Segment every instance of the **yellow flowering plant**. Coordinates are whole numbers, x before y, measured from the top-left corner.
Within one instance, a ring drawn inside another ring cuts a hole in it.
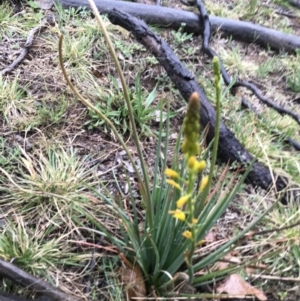
[[[169,131],[169,118],[167,118],[163,136],[162,134],[163,122],[160,123],[159,134],[157,142],[157,154],[164,154],[156,158],[153,173],[154,177],[150,181],[148,168],[143,157],[131,107],[131,103],[123,74],[112,44],[98,12],[94,5],[92,0],[88,0],[100,25],[114,60],[123,86],[124,96],[132,125],[132,131],[141,165],[141,173],[123,139],[119,134],[115,127],[105,115],[80,95],[70,81],[63,65],[62,50],[62,39],[60,39],[60,62],[64,76],[72,90],[86,106],[95,111],[111,128],[114,134],[126,152],[136,173],[139,182],[144,212],[143,229],[139,227],[140,221],[135,197],[130,188],[131,204],[131,212],[124,208],[114,195],[97,191],[94,192],[108,204],[109,208],[115,215],[116,221],[120,222],[120,236],[110,232],[101,221],[101,217],[92,212],[87,211],[81,212],[93,225],[115,245],[120,253],[125,256],[127,261],[139,268],[149,293],[155,296],[168,293],[179,272],[187,273],[191,285],[198,286],[226,275],[229,270],[218,271],[195,277],[196,272],[208,267],[226,255],[240,238],[255,224],[257,220],[227,243],[203,258],[196,258],[193,253],[205,243],[205,236],[212,228],[228,206],[238,191],[246,176],[247,171],[234,187],[229,183],[227,193],[220,195],[215,189],[213,194],[210,190],[214,175],[218,146],[220,119],[221,89],[220,66],[217,58],[213,59],[215,80],[217,114],[214,140],[210,160],[210,164],[206,164],[208,151],[200,148],[200,123],[199,116],[201,100],[195,91],[190,97],[182,128],[183,142],[181,142],[181,134],[177,142],[172,166],[167,166],[168,147],[161,148],[163,144],[167,146]]]

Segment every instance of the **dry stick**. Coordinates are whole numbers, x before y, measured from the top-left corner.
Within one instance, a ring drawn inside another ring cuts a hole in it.
[[[300,126],[300,116],[290,109],[289,109],[282,107],[275,102],[263,96],[260,90],[253,84],[248,82],[242,81],[236,81],[233,86],[233,88],[240,87],[245,87],[250,90],[257,96],[259,100],[268,106],[272,108],[282,115],[287,115],[294,119]]]
[[[291,110],[286,108],[282,107],[275,102],[270,100],[263,96],[261,91],[254,85],[248,82],[244,81],[236,81],[233,85],[232,90],[231,88],[231,93],[234,94],[234,88],[241,86],[251,90],[257,97],[261,102],[272,108],[282,115],[288,115],[294,119],[300,125],[300,116]],[[206,53],[211,59],[215,56],[219,57],[215,51],[210,48],[209,44],[211,36],[210,20],[204,5],[201,0],[196,0],[197,6],[201,16],[200,21],[202,23],[203,31],[202,36],[203,34],[203,42],[202,44],[205,55]],[[219,58],[221,66],[221,71],[224,81],[227,86],[231,84],[231,79],[224,66],[220,58]],[[286,142],[290,143],[295,149],[300,150],[300,144],[297,142],[292,140],[291,138],[287,137]],[[244,99],[241,101],[245,103]],[[250,105],[248,108],[252,108]],[[261,116],[258,118],[262,119]],[[278,132],[275,133],[278,135]]]
[[[281,10],[276,10],[275,12],[276,14],[285,16],[289,18],[297,18],[299,17],[295,14],[291,13]]]
[[[270,280],[283,281],[289,281],[296,282],[300,282],[300,278],[287,277],[283,277],[270,275],[266,275],[252,274],[247,274],[248,277],[258,278]]]
[[[191,32],[198,34],[202,34],[202,28],[199,22],[199,16],[195,13],[182,10],[154,5],[149,5],[125,1],[105,0],[94,0],[99,11],[103,14],[107,14],[114,8],[118,9],[144,20],[146,23],[162,27],[171,28],[177,30],[185,23],[184,31]],[[213,32],[219,31],[226,36],[232,36],[232,38],[240,41],[258,44],[266,48],[295,52],[300,48],[300,37],[295,35],[282,33],[282,32],[248,22],[223,18],[214,16],[210,16],[211,28]],[[56,0],[66,7],[85,7],[90,10],[87,0]]]
[[[1,71],[1,75],[5,75],[13,70],[17,65],[23,61],[28,53],[29,50],[32,45],[36,33],[40,32],[47,27],[48,24],[53,23],[54,18],[53,15],[49,14],[42,19],[40,24],[36,27],[30,30],[28,34],[26,42],[23,49],[20,54],[11,64]]]
[[[158,296],[150,297],[132,297],[131,300],[137,300],[144,301],[148,300],[161,301],[171,300],[169,301],[180,300],[185,301],[190,300],[194,300],[196,301],[205,299],[206,300],[217,300],[215,299],[222,300],[238,300],[236,299],[243,300],[248,300],[253,301],[253,297],[254,296],[241,294],[241,295],[237,294],[207,293],[194,293],[193,296],[188,295],[182,297],[178,296],[174,297],[175,296],[165,297],[156,297]]]
[[[83,299],[77,298],[73,296],[70,296],[58,289],[44,281],[35,277],[28,273],[15,266],[11,263],[9,263],[0,259],[0,275],[4,277],[8,278],[12,281],[24,287],[30,288],[39,293],[43,293],[46,296],[56,301],[83,301]]]
[[[296,227],[296,226],[300,225],[300,221],[299,221],[297,222],[296,222],[290,225],[282,227],[269,229],[270,230],[265,230],[249,233],[246,237],[247,239],[247,236],[254,237],[252,236],[262,235],[274,232],[278,232],[292,228]]]
[[[271,129],[267,129],[270,130],[272,134],[276,137],[283,137],[283,140],[282,140],[284,143],[289,144],[295,148],[296,150],[300,150],[300,143],[287,136],[281,132],[277,130]],[[259,119],[265,124],[267,124],[267,122],[261,114],[243,97],[241,98],[242,106],[251,110],[252,110],[257,117]]]
[[[145,22],[117,9],[114,9],[109,12],[108,17],[113,24],[119,25],[132,32],[136,39],[148,49],[165,69],[168,75],[178,89],[185,100],[187,101],[193,92],[198,92],[201,100],[201,111],[200,109],[201,124],[204,128],[209,125],[207,137],[208,142],[213,141],[216,121],[216,112],[207,98],[202,88],[196,83],[194,75],[183,65],[167,43],[149,29]],[[229,129],[222,122],[220,126],[220,135],[218,156],[224,162],[240,162],[244,164],[248,164],[253,161],[253,157],[240,143]],[[275,179],[276,190],[281,191],[287,188],[288,179],[281,176],[275,177],[265,165],[257,161],[248,175],[247,180],[255,186],[259,186],[265,189],[269,189],[273,183],[273,176]],[[289,195],[285,194],[282,202],[287,202]]]

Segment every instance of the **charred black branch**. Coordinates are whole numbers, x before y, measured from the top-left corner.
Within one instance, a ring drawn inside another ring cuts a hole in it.
[[[22,270],[11,263],[5,261],[0,259],[0,276],[5,277],[9,279],[13,282],[24,287],[27,287],[34,290],[36,292],[41,293],[45,296],[51,298],[51,300],[60,301],[82,301],[82,299],[77,298],[73,296],[68,295],[57,288],[56,288],[44,281],[35,277],[28,273]],[[7,296],[8,299],[12,296]],[[17,296],[16,299],[17,301]]]
[[[151,31],[144,21],[138,19],[116,9],[114,9],[107,14],[112,23],[119,25],[132,32],[138,41],[146,47],[156,58],[165,69],[168,75],[187,102],[191,94],[195,91],[199,94],[201,101],[201,109],[200,113],[201,119],[201,125],[204,127],[209,125],[209,129],[207,137],[209,143],[213,139],[215,130],[216,118],[216,112],[207,98],[202,88],[198,86],[194,79],[194,75],[185,67],[174,53],[167,43]],[[246,151],[230,130],[229,130],[222,121],[220,129],[219,151],[218,156],[224,162],[238,162],[248,164],[253,160],[253,156]],[[257,161],[248,176],[248,180],[255,186],[259,186],[265,189],[269,189],[273,183],[272,176],[268,167]],[[285,177],[275,176],[275,184],[278,191],[281,191],[287,187],[288,181]]]
[[[261,102],[272,108],[282,115],[287,115],[294,119],[300,126],[300,116],[290,109],[283,107],[279,105],[275,102],[263,96],[261,91],[253,84],[248,82],[242,81],[236,81],[233,86],[233,88],[240,87],[244,87],[252,91],[257,97]]]
[[[283,139],[282,141],[286,144],[288,144],[292,146],[297,150],[300,151],[300,143],[285,135],[279,131],[274,129],[269,129],[274,136],[280,139],[284,138]],[[258,112],[257,111],[243,96],[241,100],[242,106],[244,108],[248,108],[246,109],[252,110],[259,120],[260,120],[266,125],[268,124],[264,119],[262,115]]]
[[[199,16],[194,13],[182,10],[153,5],[149,5],[124,1],[104,0],[94,0],[99,11],[104,14],[108,13],[114,8],[118,9],[144,20],[148,24],[170,28],[177,30],[182,26],[182,22],[186,24],[185,29],[188,32],[192,32],[198,34],[202,34],[202,27],[199,21]],[[248,22],[223,18],[212,16],[210,18],[212,32],[214,32],[218,30],[227,36],[232,36],[234,39],[250,43],[256,43],[266,48],[272,47],[272,49],[290,51],[295,52],[295,50],[300,48],[300,37],[295,35],[287,34],[265,27]],[[87,0],[56,0],[66,7],[87,7],[89,10],[89,5]]]

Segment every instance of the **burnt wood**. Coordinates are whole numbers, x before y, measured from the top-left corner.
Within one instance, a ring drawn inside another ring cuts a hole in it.
[[[43,299],[45,300],[47,298],[53,301],[84,301],[80,298],[78,298],[69,295],[61,291],[60,289],[53,286],[41,279],[39,279],[28,273],[19,268],[11,263],[0,259],[0,276],[10,279],[13,282],[24,287],[28,287],[36,292],[44,295]],[[4,301],[7,297],[7,301],[14,300],[13,298],[14,296],[16,301],[23,299],[20,297],[9,295],[4,296],[3,291],[0,294],[0,299],[2,293]]]
[[[99,11],[104,14],[109,13],[114,7],[122,11],[144,20],[146,23],[163,27],[175,29],[179,29],[183,22],[186,24],[185,31],[200,34],[202,33],[202,26],[198,15],[192,12],[155,5],[149,5],[124,1],[104,0],[94,0]],[[300,48],[300,37],[295,35],[285,33],[249,22],[228,19],[214,16],[210,16],[211,28],[212,32],[219,30],[224,36],[230,36],[234,39],[250,43],[256,43],[266,48],[270,47],[276,50],[282,50],[295,52],[295,50]],[[87,0],[56,0],[59,2],[65,7],[87,7],[89,10],[89,4]]]

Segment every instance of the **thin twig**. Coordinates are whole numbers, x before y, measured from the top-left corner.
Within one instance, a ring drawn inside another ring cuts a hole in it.
[[[112,253],[116,253],[118,254],[119,252],[117,248],[112,246],[113,247],[106,246],[108,247],[99,245],[98,244],[90,243],[84,241],[68,240],[68,242],[75,243],[75,244],[84,245],[95,248],[95,249],[99,249],[107,251]]]
[[[300,282],[300,278],[286,277],[275,276],[269,275],[250,274],[247,274],[248,277],[258,278],[270,280],[283,281],[289,281],[296,282]]]
[[[252,91],[255,96],[263,103],[277,111],[279,114],[283,115],[287,115],[294,119],[300,126],[300,116],[290,109],[286,108],[283,107],[279,105],[274,101],[269,99],[262,95],[262,93],[259,88],[258,88],[253,84],[249,82],[243,81],[236,81],[233,85],[232,89],[239,87],[244,87]]]
[[[278,232],[292,228],[297,226],[300,225],[300,221],[297,221],[297,222],[287,226],[278,228],[274,228],[267,230],[260,231],[256,232],[249,233],[248,237],[249,236],[253,237],[254,236],[266,234],[274,232]]]
[[[283,136],[283,142],[289,144],[295,148],[295,149],[300,151],[300,143],[287,136],[281,132],[277,130],[273,129],[270,129],[271,133],[275,136],[278,137]],[[265,123],[266,125],[267,123],[267,122],[259,112],[258,112],[243,96],[241,100],[243,107],[252,110],[252,111],[257,117],[259,119]]]
[[[131,300],[144,300],[142,301],[151,300],[158,300],[156,301],[163,300],[174,300],[172,301],[179,300],[184,300],[182,301],[191,300],[200,300],[204,299],[213,300],[220,299],[218,300],[237,299],[247,300],[245,299],[253,300],[253,296],[249,296],[234,294],[219,294],[202,293],[198,294],[194,294],[193,297],[189,296],[181,297],[178,296],[174,297],[170,296],[170,297],[143,297],[132,297]]]
[[[18,57],[9,65],[4,69],[1,72],[2,75],[5,75],[10,72],[20,63],[24,60],[29,51],[29,50],[33,43],[34,37],[38,32],[40,32],[46,28],[48,24],[49,24],[53,23],[54,17],[52,14],[48,14],[42,19],[40,24],[34,28],[29,31],[26,42],[23,49]]]

